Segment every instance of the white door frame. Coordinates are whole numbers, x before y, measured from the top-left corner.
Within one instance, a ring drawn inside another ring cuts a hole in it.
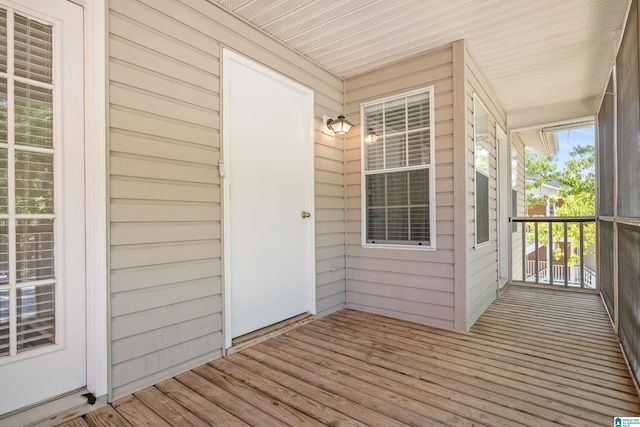
[[[232,347],[231,308],[231,268],[229,256],[231,250],[229,237],[231,229],[228,219],[230,214],[229,193],[229,180],[225,178],[225,160],[220,160],[220,174],[223,181],[223,256],[224,260],[223,283],[223,326],[224,353]],[[224,113],[228,110],[230,104],[229,89],[229,63],[233,61],[242,64],[268,76],[286,86],[292,87],[293,80],[268,69],[264,66],[227,48],[223,48],[222,61],[222,80],[223,84],[222,93],[222,146],[221,159],[225,158],[230,149],[230,143],[228,130],[230,124],[229,115]],[[308,300],[309,313],[316,314],[315,258],[315,215],[310,218],[312,222],[308,237],[312,249],[309,253],[308,291],[309,301]],[[310,164],[313,165],[314,155],[314,126],[311,122],[307,143],[312,144],[310,152]],[[314,194],[310,199],[310,212],[315,213]],[[313,91],[298,84],[299,89],[309,90],[312,96],[311,111],[313,111]],[[312,166],[309,171],[311,182],[314,182],[315,171]],[[277,132],[278,128],[265,129],[265,132]]]
[[[107,237],[108,212],[107,199],[107,70],[107,7],[106,0],[69,0],[84,6],[85,68],[85,128],[86,230],[87,336],[87,389],[98,397],[106,395],[110,391],[108,381],[109,376],[108,345],[109,341],[108,324]]]
[[[508,282],[509,276],[509,264],[511,260],[509,246],[510,248],[509,240],[511,235],[510,230],[510,225],[507,220],[509,216],[510,184],[510,169],[509,142],[506,133],[500,125],[496,124],[496,146],[498,163],[498,292]]]

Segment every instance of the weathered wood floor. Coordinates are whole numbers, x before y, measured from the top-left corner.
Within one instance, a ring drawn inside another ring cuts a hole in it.
[[[613,426],[613,416],[636,416],[640,414],[640,403],[600,299],[595,295],[512,287],[481,317],[468,336],[359,312],[344,310],[253,347],[203,366],[117,401],[110,406],[69,422],[63,426],[219,426],[405,426],[451,425],[456,426]]]

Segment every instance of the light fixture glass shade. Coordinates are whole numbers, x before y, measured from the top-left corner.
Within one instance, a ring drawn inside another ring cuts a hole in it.
[[[344,115],[339,115],[336,120],[329,120],[326,125],[333,131],[335,135],[340,135],[338,136],[346,135],[350,131],[353,126],[345,117]]]

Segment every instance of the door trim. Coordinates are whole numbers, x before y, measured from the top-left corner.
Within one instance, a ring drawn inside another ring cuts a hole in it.
[[[106,135],[108,122],[107,101],[107,6],[105,0],[80,0],[84,10],[85,64],[85,162],[86,244],[87,352],[87,389],[97,396],[107,395],[110,391],[109,379],[110,373],[108,354],[108,345],[110,338],[108,327],[108,293],[107,266],[108,260],[107,247],[107,221],[108,217],[107,194],[107,139]],[[79,0],[68,0],[78,4]]]
[[[510,256],[510,225],[508,221],[509,214],[510,186],[510,145],[506,133],[499,124],[496,124],[496,144],[498,172],[498,256],[498,293],[509,280]]]
[[[220,165],[220,175],[223,185],[222,209],[223,213],[222,220],[223,272],[222,276],[223,284],[223,354],[228,355],[228,349],[232,347],[231,310],[231,291],[230,259],[225,255],[230,254],[230,225],[228,219],[230,214],[229,209],[229,180],[225,178],[225,169],[224,160],[230,149],[229,133],[224,130],[229,129],[229,116],[225,113],[228,109],[230,104],[229,87],[229,62],[235,62],[250,68],[278,82],[283,85],[301,92],[309,94],[311,120],[307,142],[313,146],[309,151],[309,163],[311,167],[307,178],[313,183],[311,196],[308,203],[315,217],[315,196],[313,188],[315,184],[314,151],[314,137],[315,125],[313,91],[290,78],[273,71],[265,66],[235,52],[227,48],[222,48],[222,129],[222,145]],[[312,216],[312,222],[308,237],[311,247],[309,254],[308,265],[310,266],[307,279],[309,300],[308,305],[310,314],[316,315],[315,256],[315,220]],[[265,132],[275,132],[275,129],[265,129]]]

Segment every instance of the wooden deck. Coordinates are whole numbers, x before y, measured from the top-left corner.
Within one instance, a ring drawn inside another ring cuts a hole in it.
[[[351,310],[344,310],[146,389],[63,425],[68,426],[287,426],[479,426],[612,426],[614,416],[640,416],[640,402],[599,296],[511,286],[487,311],[467,336]]]

